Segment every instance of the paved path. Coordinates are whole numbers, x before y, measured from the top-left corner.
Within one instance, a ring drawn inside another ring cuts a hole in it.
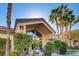
[[[61,55],[56,53],[52,53],[52,56],[79,56],[79,50],[75,50],[73,51],[68,51],[65,55]]]

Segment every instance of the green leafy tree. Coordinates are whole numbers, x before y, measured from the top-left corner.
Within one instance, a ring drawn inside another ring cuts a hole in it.
[[[33,55],[35,55],[36,49],[39,48],[39,47],[41,43],[41,42],[37,37],[36,39],[36,35],[34,41],[34,42],[32,46],[33,48]]]
[[[28,48],[30,47],[30,44],[32,44],[32,36],[26,34],[20,33],[15,33],[14,36],[14,46],[15,50],[19,51],[20,53],[21,51],[21,54],[25,52],[25,51],[28,52]]]

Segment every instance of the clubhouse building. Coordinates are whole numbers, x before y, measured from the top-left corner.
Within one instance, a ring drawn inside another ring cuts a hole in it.
[[[10,37],[11,41],[11,49],[13,50],[14,49],[13,42],[14,44],[13,37],[12,33],[15,32],[21,33],[21,32],[26,34],[27,32],[31,32],[37,35],[37,36],[42,42],[42,49],[44,47],[48,40],[50,40],[54,39],[56,31],[55,33],[54,29],[52,29],[49,25],[44,19],[45,18],[20,18],[16,19],[14,30],[12,27],[11,29],[11,33]],[[7,28],[2,26],[0,26],[0,38],[4,38],[7,39]]]

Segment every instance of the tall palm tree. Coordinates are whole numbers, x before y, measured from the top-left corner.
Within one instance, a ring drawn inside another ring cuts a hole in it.
[[[58,8],[56,8],[52,10],[50,16],[49,17],[49,21],[52,23],[56,22],[57,33],[57,37],[59,35],[59,31],[58,22],[58,17],[59,13],[58,12]]]
[[[73,25],[79,22],[79,17],[74,16],[76,15],[71,15],[71,17],[69,21],[70,23],[69,29],[70,35],[70,39],[69,37],[70,41],[70,46],[72,46],[71,43],[72,37],[71,33],[72,35],[71,31],[72,29],[72,25]]]
[[[62,17],[63,12],[64,4],[63,4],[57,8],[60,10],[58,10],[60,15],[59,16],[60,28],[60,35],[63,31],[63,28]]]
[[[69,21],[70,25],[69,23],[69,32],[70,34],[69,35],[70,45],[71,47],[72,36],[70,35],[72,34],[71,31],[73,23],[74,22],[76,18],[75,15],[71,15]]]
[[[67,17],[66,12],[67,14],[68,7],[67,9],[67,4],[62,4],[62,5],[57,8],[59,8],[59,12],[60,16],[59,15],[60,20],[59,18],[60,24],[60,34],[64,33],[63,32],[63,30],[64,26],[63,28],[64,24],[63,26],[65,20],[63,18],[64,16]]]
[[[71,47],[71,29],[72,23],[75,19],[75,15],[73,15],[73,11],[69,9],[67,9],[64,13],[63,18],[65,22],[64,21],[64,25],[66,28],[69,24],[69,32],[70,34],[69,35],[70,45]],[[66,29],[67,31],[67,28]]]
[[[64,26],[66,31],[68,31],[68,29],[69,21],[67,21],[71,18],[69,18],[70,14],[69,13],[69,9],[68,8],[64,10],[64,15],[62,16],[63,22],[63,26]]]
[[[5,55],[9,55],[10,47],[10,29],[11,21],[11,17],[12,7],[12,3],[8,3],[8,7],[7,16],[7,37],[6,44],[6,48]]]
[[[64,26],[67,27],[66,30],[67,32],[68,29],[67,29],[69,25],[69,31],[70,35],[69,33],[70,46],[71,46],[71,42],[72,38],[71,34],[73,34],[71,32],[72,26],[73,25],[79,22],[79,17],[75,17],[75,15],[73,15],[73,11],[69,9],[66,9],[66,10],[64,14],[63,18],[65,22],[64,21]]]
[[[49,17],[49,21],[53,23],[54,22],[56,22],[57,32],[58,35],[59,33],[59,27],[57,26],[60,26],[60,34],[63,33],[63,18],[62,20],[65,10],[67,10],[67,5],[63,4],[62,5],[52,10],[50,16]]]

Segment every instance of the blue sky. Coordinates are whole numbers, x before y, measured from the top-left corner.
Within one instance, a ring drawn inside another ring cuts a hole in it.
[[[15,4],[14,2],[12,9],[12,22],[11,27],[14,28],[16,18],[40,18],[41,17],[45,19],[53,29],[55,29],[56,32],[56,28],[55,24],[50,24],[52,23],[48,22],[49,18],[48,18],[51,11],[51,10],[60,5],[62,4],[54,3],[34,3],[36,4],[32,3],[28,3],[24,4],[25,3],[21,4],[23,3],[20,4],[20,3]],[[0,25],[2,26],[6,26],[6,20],[7,8],[7,4],[1,4],[0,2]],[[79,4],[75,3],[73,4],[68,4],[68,8],[69,8],[73,10],[75,15],[78,16],[79,16]],[[72,29],[79,29],[79,24],[77,24],[73,26]]]

